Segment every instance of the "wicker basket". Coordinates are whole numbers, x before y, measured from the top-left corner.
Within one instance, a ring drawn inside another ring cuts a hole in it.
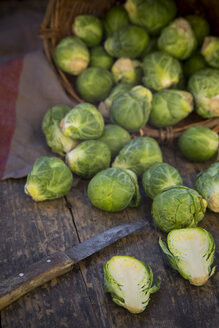
[[[92,14],[102,18],[104,14],[113,4],[122,3],[125,1],[105,0],[50,0],[48,4],[44,19],[40,29],[40,35],[43,39],[44,49],[48,60],[52,65],[56,72],[64,88],[70,97],[78,102],[83,102],[75,89],[75,78],[71,76],[67,75],[56,66],[53,60],[53,53],[58,42],[63,38],[72,34],[71,28],[75,17],[80,14]],[[204,120],[194,113],[191,114],[184,120],[172,127],[168,127],[164,129],[159,129],[151,127],[147,125],[139,132],[141,136],[146,135],[158,139],[159,143],[171,142],[178,137],[190,126],[201,125],[210,128],[216,132],[219,132],[219,118],[215,118]],[[184,15],[193,13],[205,15],[212,24],[213,28],[211,33],[215,35],[219,35],[219,4],[218,0],[180,0],[176,0],[178,11],[178,15]]]

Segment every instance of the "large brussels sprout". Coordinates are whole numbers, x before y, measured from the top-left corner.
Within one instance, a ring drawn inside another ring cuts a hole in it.
[[[154,197],[166,188],[175,185],[182,185],[182,179],[178,171],[172,166],[166,163],[155,163],[148,169],[144,172],[142,179],[142,184],[145,192],[149,197],[153,199]]]
[[[104,104],[106,105],[108,109],[110,109],[112,105],[112,102],[120,95],[122,95],[127,92],[131,90],[134,87],[131,84],[127,83],[119,83],[113,88],[108,97],[104,100]]]
[[[207,68],[197,72],[190,77],[188,84],[188,89],[193,95],[195,100],[197,113],[204,118],[219,117],[219,70],[211,68]]]
[[[79,142],[78,140],[73,140],[72,138],[65,136],[62,132],[60,128],[60,122],[71,109],[69,106],[63,105],[56,105],[49,109],[46,113],[43,118],[42,125],[42,130],[46,138],[47,143],[54,153],[58,153],[59,155],[64,156],[65,153],[68,152],[76,146]]]
[[[203,47],[202,45],[201,53],[204,57],[206,61],[209,65],[210,66],[214,68],[219,68],[219,38],[217,37],[209,36],[204,39]]]
[[[214,260],[215,244],[214,240],[212,236],[209,232],[204,229],[199,227],[191,228],[173,230],[168,234],[167,239],[168,246],[159,238],[159,243],[161,248],[166,255],[173,269],[177,270],[181,275],[185,279],[189,280],[190,284],[197,286],[201,286],[205,284],[210,277],[214,274],[216,266],[211,269],[211,266]]]
[[[152,206],[152,214],[154,221],[159,228],[164,232],[168,232],[174,229],[177,229],[196,226],[203,218],[206,210],[207,205],[207,201],[200,196],[195,190],[182,186],[172,186],[165,189],[160,193],[156,195],[153,201]]]
[[[129,24],[129,19],[127,11],[124,9],[122,5],[118,5],[110,8],[106,13],[103,20],[104,27],[107,35],[109,36],[113,34],[114,32],[120,28]]]
[[[113,101],[110,113],[110,119],[112,123],[115,123],[121,126],[127,130],[131,132],[136,132],[144,126],[148,120],[151,109],[152,94],[151,91],[139,85],[134,87],[130,91],[119,96]]]
[[[114,158],[119,152],[124,145],[128,143],[131,139],[131,137],[127,130],[124,129],[118,125],[112,124],[107,124],[109,125],[105,125],[104,130],[102,135],[98,140],[106,144],[109,148],[110,149],[112,158]]]
[[[142,68],[142,64],[141,62],[136,60],[132,60],[129,58],[121,57],[114,63],[111,70],[114,77],[115,82],[117,83],[121,82],[122,83],[129,83],[134,85],[135,84],[141,83],[142,75],[143,73]]]
[[[204,172],[200,172],[197,176],[195,182],[195,187],[198,192],[205,198],[208,204],[208,208],[214,212],[219,213],[219,162],[217,162],[213,164]]]
[[[193,109],[193,95],[186,91],[176,90],[172,90],[166,89],[168,90],[162,90],[153,95],[152,103],[152,107],[149,120],[151,124],[157,127],[164,127],[173,125],[177,123],[189,115]]]
[[[92,178],[96,173],[109,167],[111,158],[111,154],[109,149],[107,145],[101,141],[95,140],[88,140],[81,143],[75,148],[73,150],[66,154],[66,161],[73,172],[82,177],[86,179]]]
[[[137,207],[140,203],[141,199],[137,179],[135,173],[129,170],[118,168],[109,168],[98,173],[93,177],[89,183],[88,188],[88,196],[92,204],[96,207],[103,210],[111,212],[115,212],[120,211],[128,207]]]
[[[182,69],[180,64],[178,60],[174,58],[165,52],[158,51],[145,56],[143,63],[144,76],[142,80],[145,86],[154,90],[158,91],[162,89],[168,88],[179,83],[182,75]]]
[[[188,58],[197,47],[197,41],[195,37],[194,33],[189,23],[184,18],[178,18],[169,25],[163,29],[160,36],[158,40],[158,49],[165,51],[174,57],[183,60]]]
[[[162,154],[158,144],[156,140],[152,138],[148,137],[138,137],[133,139],[127,144],[123,147],[118,155],[113,162],[112,167],[118,167],[131,170],[136,173],[137,176],[142,176],[146,169],[147,169],[155,163],[162,162]]]
[[[198,52],[196,52],[190,56],[183,64],[183,73],[185,74],[186,78],[190,78],[194,73],[200,70],[207,68],[208,65],[207,64],[203,56]]]
[[[174,1],[172,0],[127,0],[125,4],[125,7],[128,12],[130,20],[134,23],[141,26],[145,27],[151,35],[158,35],[162,28],[168,24],[176,15],[176,6]]]
[[[24,189],[26,194],[32,197],[33,200],[37,202],[41,201],[54,199],[59,198],[67,194],[67,192],[71,189],[73,180],[73,176],[70,170],[62,160],[58,158],[54,157],[50,157],[42,156],[37,159],[34,164],[30,173],[28,174],[26,183]]]
[[[61,40],[56,47],[54,53],[53,57],[55,62],[57,66],[63,70],[65,72],[69,74],[75,75],[79,75],[80,73],[86,69],[89,63],[90,57],[88,49],[85,43],[77,37],[73,36],[69,36]]]
[[[110,69],[113,63],[113,59],[105,50],[102,46],[97,46],[90,49],[90,64],[88,64],[92,67],[98,67],[106,69]]]
[[[208,23],[203,17],[195,15],[189,15],[185,17],[186,19],[190,24],[197,40],[198,41],[198,45],[201,46],[203,42],[205,37],[210,34],[210,27]]]
[[[81,39],[89,46],[95,46],[99,44],[101,42],[103,34],[103,28],[102,23],[98,17],[91,15],[78,15],[77,17],[76,15],[74,22],[72,26],[72,30],[75,35]]]
[[[205,161],[213,157],[216,153],[218,148],[218,143],[219,139],[217,133],[206,127],[200,126],[195,126],[187,129],[180,137],[178,143],[180,149],[184,156],[188,159],[192,161],[196,161],[200,162]]]
[[[133,257],[129,256],[118,255],[111,258],[104,266],[104,282],[105,290],[112,294],[112,299],[116,304],[125,308],[132,313],[140,313],[144,311],[150,300],[150,294],[151,294],[159,290],[160,286],[160,279],[159,276],[154,286],[152,288],[153,278],[153,273],[149,265],[148,268],[144,263],[140,261]]]
[[[74,139],[86,140],[89,139],[97,139],[102,135],[104,127],[104,122],[103,118],[101,114],[94,105],[87,103],[82,103],[75,106],[63,119],[60,124],[62,131],[65,135]]]
[[[142,28],[138,26],[132,25],[127,25],[115,31],[113,35],[107,38],[104,44],[106,50],[111,56],[116,57],[124,57],[135,58],[139,57],[147,45],[149,40],[147,32]]]
[[[83,72],[77,77],[76,84],[77,89],[79,93],[82,97],[85,100],[92,103],[96,103],[106,98],[108,95],[113,85],[114,80],[113,77],[112,73],[111,73],[107,70],[103,68],[97,67],[90,67]]]

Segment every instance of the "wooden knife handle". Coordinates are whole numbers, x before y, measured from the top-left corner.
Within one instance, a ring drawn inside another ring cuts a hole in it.
[[[71,258],[64,253],[60,252],[56,252],[50,256],[38,262],[33,264],[28,267],[23,271],[19,273],[15,276],[0,282],[0,310],[1,310],[33,289],[67,272],[71,271],[74,263]]]

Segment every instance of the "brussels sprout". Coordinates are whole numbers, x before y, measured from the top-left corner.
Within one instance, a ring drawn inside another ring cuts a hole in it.
[[[193,109],[193,96],[189,92],[178,90],[170,90],[162,90],[153,95],[152,103],[152,107],[149,120],[151,124],[157,127],[164,127],[173,125],[177,123],[189,115]]]
[[[113,64],[112,69],[113,76],[116,83],[122,82],[124,83],[137,84],[141,82],[143,70],[142,72],[142,66],[141,62],[136,60],[132,60],[128,58],[121,57]]]
[[[108,97],[108,98],[105,99],[104,104],[110,109],[112,105],[112,102],[120,95],[122,95],[127,92],[131,90],[134,87],[130,84],[126,83],[120,83],[114,87]]]
[[[128,12],[130,20],[134,23],[141,26],[145,27],[151,35],[158,35],[162,28],[168,24],[176,15],[176,6],[173,0],[127,0],[125,4],[125,7]]]
[[[124,145],[128,143],[131,139],[131,138],[130,134],[126,130],[119,126],[117,125],[109,124],[104,127],[104,130],[102,135],[98,140],[106,144],[109,148],[111,152],[112,158],[114,158],[119,152]]]
[[[106,52],[102,46],[96,46],[98,47],[91,48],[90,55],[90,66],[93,67],[98,67],[106,69],[110,69],[113,63],[113,58]]]
[[[201,53],[204,57],[206,61],[209,65],[210,66],[214,68],[219,68],[219,38],[217,37],[209,36],[204,39],[204,42],[201,51]]]
[[[198,41],[198,45],[201,46],[203,42],[205,37],[210,34],[210,27],[208,23],[203,17],[195,15],[189,15],[185,17],[186,19],[190,24],[197,40]]]
[[[84,100],[89,101],[87,102],[95,103],[104,99],[107,97],[113,85],[114,80],[113,77],[112,73],[111,73],[105,69],[98,67],[90,67],[80,74],[77,78],[76,83],[77,89],[80,94]]]
[[[152,94],[151,91],[139,85],[134,87],[128,92],[124,94],[119,96],[113,101],[110,113],[110,119],[112,123],[115,123],[121,126],[127,130],[132,132],[136,132],[144,126],[148,120],[151,109]]]
[[[196,161],[200,162],[205,161],[213,157],[216,153],[218,148],[218,143],[219,139],[217,133],[206,127],[200,126],[195,126],[187,129],[180,137],[178,143],[180,150],[186,158],[192,161]]]
[[[131,170],[136,173],[137,176],[142,176],[146,169],[147,169],[155,163],[162,162],[162,154],[158,144],[156,140],[152,138],[148,137],[138,137],[133,139],[127,144],[123,147],[118,155],[113,162],[112,167],[118,167]]]
[[[128,14],[125,9],[121,5],[117,5],[110,8],[105,15],[103,21],[104,26],[107,36],[109,36],[113,34],[116,30],[120,29],[120,28],[129,24],[129,19]]]
[[[219,213],[219,162],[217,162],[213,164],[204,172],[200,172],[197,176],[195,182],[195,187],[198,192],[206,199],[208,204],[208,208],[214,212]]]
[[[27,195],[31,196],[33,200],[37,202],[40,201],[49,200],[59,198],[67,194],[67,192],[71,189],[73,180],[73,176],[70,170],[62,160],[58,158],[54,157],[50,157],[42,156],[37,159],[34,164],[31,171],[28,175],[24,190]]]
[[[183,71],[186,77],[186,78],[190,78],[190,76],[194,74],[194,73],[198,71],[206,68],[207,66],[207,64],[204,58],[199,52],[196,52],[186,60],[183,65]]]
[[[147,32],[143,28],[133,25],[127,25],[115,31],[113,35],[107,38],[104,44],[106,50],[111,56],[116,57],[124,57],[135,58],[139,57],[149,42],[149,38]]]
[[[162,250],[166,255],[173,269],[177,270],[181,275],[185,279],[189,280],[190,284],[197,286],[201,286],[205,284],[210,277],[214,274],[216,266],[211,269],[211,266],[214,260],[215,244],[214,240],[212,236],[209,232],[204,229],[199,227],[191,228],[173,230],[168,234],[167,239],[168,246],[159,238],[159,243]]]
[[[89,52],[86,45],[83,41],[78,38],[73,36],[69,36],[61,40],[56,47],[54,53],[53,57],[55,62],[58,67],[62,69],[66,73],[74,75],[78,75],[87,68],[90,58]]]
[[[175,185],[182,185],[182,179],[178,171],[172,166],[166,163],[154,163],[150,168],[145,171],[142,178],[142,182],[145,193],[152,199],[158,194],[166,188]]]
[[[188,58],[197,47],[197,41],[195,37],[194,33],[189,23],[184,18],[178,18],[169,25],[163,29],[160,36],[158,40],[158,49],[165,51],[174,57],[183,60]]]
[[[149,54],[158,50],[158,46],[157,44],[158,38],[152,37],[149,40],[149,41],[147,45],[141,54],[140,59],[143,60],[145,56]]]
[[[96,16],[90,15],[78,15],[80,16],[76,16],[74,22],[72,26],[72,30],[75,35],[81,39],[89,46],[95,46],[97,45],[101,42],[103,34],[103,29],[102,22]]]
[[[154,221],[159,228],[164,232],[168,232],[174,229],[178,229],[188,227],[193,227],[197,225],[199,221],[203,219],[206,209],[207,205],[207,201],[200,196],[195,190],[182,186],[172,186],[165,189],[161,192],[155,196],[152,205],[152,214]]]
[[[107,145],[101,141],[95,140],[87,140],[89,141],[84,141],[71,151],[66,154],[66,161],[72,171],[78,175],[86,179],[92,178],[96,173],[109,167],[111,158],[111,154],[109,149]]]
[[[148,268],[144,263],[140,261],[133,257],[129,256],[118,255],[111,258],[104,266],[104,282],[105,290],[112,294],[112,299],[116,304],[125,308],[130,312],[135,314],[143,312],[148,304],[150,300],[150,294],[155,292],[159,290],[160,286],[160,279],[159,276],[154,286],[152,288],[153,278],[153,273],[149,265]]]
[[[178,60],[174,58],[165,52],[158,51],[145,56],[143,63],[143,67],[144,73],[143,82],[145,86],[154,90],[158,91],[162,89],[168,88],[173,85],[175,85],[179,82],[182,75],[182,71],[181,66]]]
[[[60,124],[62,131],[65,135],[74,139],[86,140],[89,139],[97,139],[102,135],[104,127],[104,122],[103,118],[101,114],[94,105],[87,103],[82,103],[75,106],[63,119]]]

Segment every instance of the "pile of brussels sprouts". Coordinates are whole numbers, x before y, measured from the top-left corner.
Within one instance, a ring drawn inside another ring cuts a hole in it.
[[[49,109],[43,118],[42,129],[48,145],[54,153],[65,157],[65,162],[58,157],[42,157],[37,160],[27,178],[25,192],[37,201],[62,197],[72,188],[73,174],[85,179],[90,179],[87,190],[89,199],[93,205],[101,210],[112,212],[121,211],[128,207],[138,207],[141,202],[138,182],[142,183],[144,191],[152,200],[152,218],[159,229],[167,233],[167,245],[160,239],[159,244],[173,268],[192,284],[198,286],[204,285],[216,269],[210,269],[214,259],[215,244],[211,234],[197,225],[204,217],[207,207],[212,211],[219,213],[219,162],[215,162],[204,172],[199,173],[195,181],[195,190],[185,186],[177,169],[163,162],[162,152],[156,140],[152,138],[139,136],[132,138],[131,132],[138,132],[147,122],[158,128],[174,125],[189,115],[195,108],[198,114],[205,118],[219,117],[219,38],[209,36],[209,25],[204,18],[194,15],[176,18],[176,6],[172,0],[127,0],[124,6],[118,4],[107,11],[103,20],[91,15],[80,15],[75,18],[72,28],[73,35],[61,40],[54,51],[54,62],[65,72],[76,76],[77,90],[85,102],[77,105],[73,108],[59,104]],[[104,266],[105,289],[112,294],[114,302],[134,313],[141,313],[149,303],[150,294],[160,289],[160,277],[152,288],[153,276],[151,268],[133,257],[119,255],[112,258]],[[186,130],[179,139],[178,146],[185,157],[192,161],[206,161],[216,154],[218,147],[218,134],[206,127],[195,126]],[[110,119],[110,124],[105,124],[103,116],[95,105],[101,101]]]

